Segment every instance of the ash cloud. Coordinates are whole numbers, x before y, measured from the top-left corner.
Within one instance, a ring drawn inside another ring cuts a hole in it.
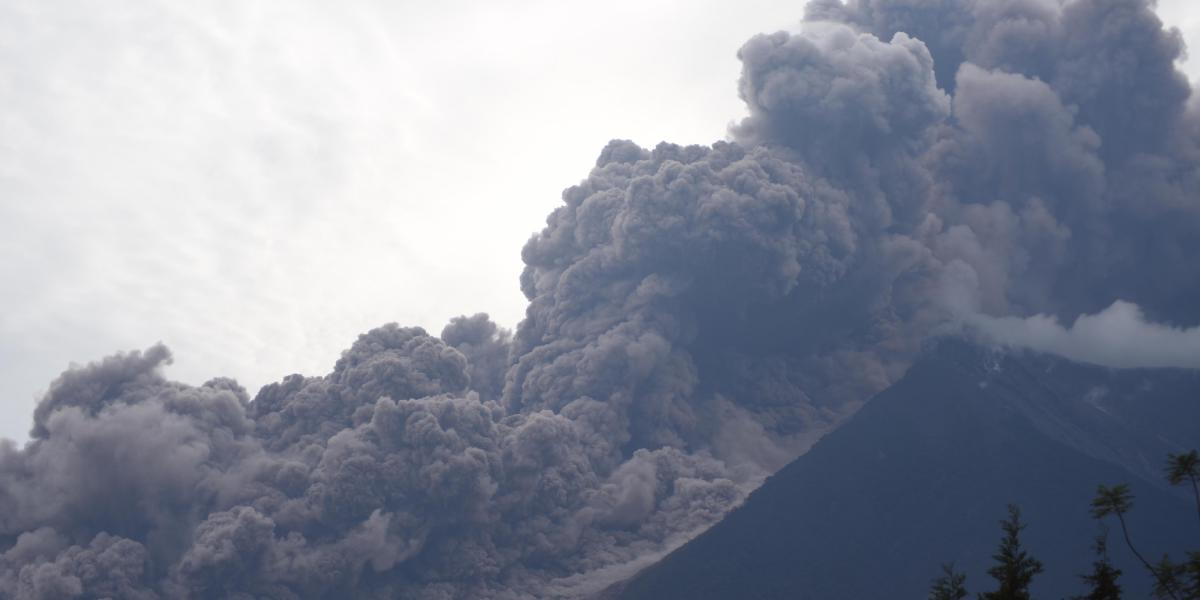
[[[663,552],[716,521],[761,481],[904,372],[927,335],[965,325],[1006,343],[1119,366],[1171,365],[1196,342],[1200,270],[1191,259],[1200,251],[1200,107],[1174,64],[1183,49],[1178,33],[1163,28],[1146,0],[850,0],[816,0],[801,31],[756,36],[739,51],[744,67],[738,88],[750,114],[713,146],[607,144],[589,176],[571,189],[522,252],[527,316],[511,334],[481,315],[454,319],[438,336],[390,324],[363,334],[324,377],[293,375],[250,395],[228,378],[193,387],[167,381],[159,370],[171,357],[164,347],[114,356],[62,374],[36,409],[30,444],[0,446],[0,596],[19,598],[317,598],[350,593],[363,598],[579,597],[598,589],[606,578]]]

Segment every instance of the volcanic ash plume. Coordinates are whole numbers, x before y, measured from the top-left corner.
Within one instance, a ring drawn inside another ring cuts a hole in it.
[[[584,596],[714,523],[761,481],[904,372],[925,337],[957,328],[1004,333],[1002,342],[1072,353],[1074,331],[1098,340],[1153,332],[1155,352],[1129,364],[1176,360],[1162,345],[1193,348],[1200,315],[1200,149],[1200,106],[1174,65],[1184,49],[1177,32],[1164,29],[1146,0],[851,0],[814,0],[802,31],[757,36],[743,46],[739,91],[750,111],[726,140],[707,147],[612,142],[523,251],[527,317],[511,335],[482,315],[454,319],[439,337],[390,324],[363,334],[324,377],[289,376],[253,397],[228,378],[194,387],[168,381],[159,372],[171,355],[162,347],[114,356],[62,374],[39,403],[28,445],[0,447],[0,596],[16,598],[539,598]]]

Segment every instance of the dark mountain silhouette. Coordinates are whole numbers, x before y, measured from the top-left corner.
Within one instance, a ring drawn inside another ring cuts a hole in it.
[[[1134,540],[1148,557],[1200,546],[1200,528],[1189,498],[1166,486],[1161,470],[1168,452],[1200,446],[1200,372],[1168,369],[1111,370],[1042,355],[993,351],[956,340],[935,342],[901,380],[869,402],[854,418],[774,476],[722,522],[625,583],[607,591],[606,597],[624,600],[706,598],[856,600],[924,598],[941,562],[953,561],[966,572],[972,596],[994,583],[984,575],[1001,533],[998,525],[1008,502],[1019,504],[1028,527],[1022,537],[1024,544],[1047,568],[1032,584],[1035,598],[1061,598],[1083,590],[1078,575],[1090,568],[1090,546],[1100,526],[1088,514],[1089,501],[1100,483],[1130,482],[1137,499],[1129,521]],[[1114,529],[1110,545],[1113,560],[1124,569],[1128,597],[1147,597],[1151,586]]]

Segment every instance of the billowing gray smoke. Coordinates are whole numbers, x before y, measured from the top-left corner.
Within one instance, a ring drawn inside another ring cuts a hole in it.
[[[0,596],[16,598],[498,598],[580,596],[652,558],[718,519],[760,481],[903,372],[926,336],[968,323],[1010,323],[1015,333],[1117,307],[1138,318],[1082,320],[1090,340],[1105,323],[1153,321],[1164,336],[1200,324],[1200,106],[1173,64],[1184,48],[1177,33],[1163,29],[1146,0],[814,0],[803,32],[756,36],[743,47],[740,92],[750,116],[732,128],[732,140],[708,147],[609,143],[588,179],[564,192],[564,203],[523,251],[527,317],[511,336],[482,315],[454,319],[439,337],[389,324],[362,335],[325,377],[291,376],[250,396],[233,381],[219,378],[197,388],[167,381],[158,372],[171,357],[164,347],[115,356],[61,375],[36,410],[30,444],[0,447]],[[1073,348],[1069,332],[1051,327],[1054,345]]]

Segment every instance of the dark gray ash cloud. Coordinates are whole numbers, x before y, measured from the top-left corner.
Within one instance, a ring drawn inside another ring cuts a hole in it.
[[[193,387],[165,380],[158,369],[171,359],[165,347],[118,355],[67,372],[54,382],[35,412],[31,443],[0,448],[0,596],[18,598],[316,598],[350,594],[364,598],[581,597],[715,522],[761,481],[902,374],[929,334],[964,327],[998,342],[1116,366],[1176,364],[1195,347],[1200,275],[1200,106],[1173,64],[1184,48],[1177,33],[1163,27],[1145,0],[976,0],[817,0],[802,32],[759,35],[743,45],[740,90],[750,115],[731,128],[731,139],[705,147],[613,141],[523,250],[527,318],[510,334],[482,314],[454,319],[437,338],[420,329],[386,325],[362,335],[324,377],[289,376],[251,396],[228,378]]]

